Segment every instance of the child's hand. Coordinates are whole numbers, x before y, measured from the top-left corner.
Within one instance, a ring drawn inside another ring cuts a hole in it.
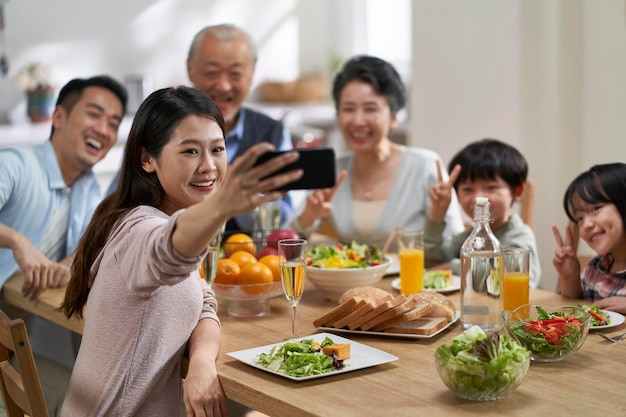
[[[580,276],[581,266],[573,246],[573,240],[571,230],[566,227],[565,234],[565,242],[556,226],[551,226],[558,246],[553,259],[553,264],[559,276],[559,286],[562,294],[571,297],[579,297],[582,293],[582,289],[580,281]]]
[[[444,183],[443,178],[441,161],[437,159],[437,164],[438,182],[430,188],[428,193],[432,206],[429,215],[429,220],[438,223],[442,223],[452,198],[452,188],[461,170],[461,166],[457,164],[453,169],[448,180]]]
[[[306,205],[301,215],[298,217],[298,221],[301,227],[306,228],[311,227],[316,220],[329,215],[332,210],[332,200],[336,191],[347,176],[347,172],[344,170],[340,172],[335,185],[331,188],[314,191],[307,196]]]
[[[612,296],[600,300],[594,301],[594,304],[598,305],[599,308],[614,311],[622,314],[626,314],[626,296]]]

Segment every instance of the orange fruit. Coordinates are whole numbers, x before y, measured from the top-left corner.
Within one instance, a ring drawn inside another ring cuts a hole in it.
[[[234,285],[239,283],[239,278],[241,270],[238,264],[234,261],[230,259],[226,258],[222,258],[218,260],[216,275],[214,282],[219,284]]]
[[[273,276],[273,281],[281,281],[280,268],[280,257],[277,255],[266,255],[259,260],[259,262],[264,264],[268,266],[272,272]]]
[[[273,275],[269,266],[259,262],[246,264],[246,266],[242,268],[239,277],[239,284],[243,285],[248,284],[268,284],[268,285],[257,285],[253,287],[243,287],[243,290],[251,294],[261,294],[269,289],[269,285],[273,281]]]
[[[242,269],[245,266],[250,263],[256,263],[257,261],[256,257],[252,254],[246,251],[241,250],[235,252],[230,255],[228,259],[230,259],[237,263]]]
[[[223,247],[225,255],[229,256],[235,252],[240,251],[246,251],[252,254],[256,254],[256,246],[253,240],[249,235],[242,233],[235,233],[227,238],[225,242]]]

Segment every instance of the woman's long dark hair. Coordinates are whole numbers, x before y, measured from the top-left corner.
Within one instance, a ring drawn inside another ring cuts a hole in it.
[[[567,216],[573,222],[577,222],[575,214],[576,209],[575,202],[575,197],[589,204],[604,203],[610,203],[615,205],[622,218],[623,223],[626,225],[626,164],[622,163],[610,163],[592,166],[589,170],[584,172],[574,179],[567,189],[563,199],[563,206]]]
[[[161,89],[154,92],[142,103],[135,116],[126,145],[117,189],[100,203],[77,247],[71,269],[71,278],[66,291],[65,298],[61,307],[65,315],[70,318],[74,315],[82,318],[89,291],[89,284],[91,276],[90,269],[103,248],[110,233],[123,216],[136,207],[143,205],[159,207],[164,198],[164,191],[155,173],[143,171],[141,157],[142,149],[157,160],[163,149],[182,120],[191,115],[203,116],[216,121],[224,134],[224,120],[221,112],[215,103],[206,95],[193,88],[182,86]]]

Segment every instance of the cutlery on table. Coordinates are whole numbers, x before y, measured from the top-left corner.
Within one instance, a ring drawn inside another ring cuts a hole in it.
[[[603,333],[597,333],[598,335],[607,340],[611,342],[616,343],[621,342],[625,337],[626,339],[626,333],[623,333],[623,334],[611,337]]]

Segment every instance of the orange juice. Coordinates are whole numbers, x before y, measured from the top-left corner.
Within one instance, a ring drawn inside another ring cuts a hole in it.
[[[529,277],[528,273],[520,272],[504,272],[503,291],[503,310],[512,310],[521,305],[528,304],[529,302]]]
[[[423,286],[424,260],[424,251],[421,249],[403,249],[399,252],[400,274],[400,285],[402,294],[407,295],[418,293],[422,290]]]

